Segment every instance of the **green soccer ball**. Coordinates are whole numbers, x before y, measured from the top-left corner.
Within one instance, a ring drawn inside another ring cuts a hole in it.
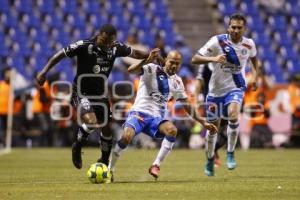
[[[111,176],[110,172],[108,168],[105,164],[101,163],[95,163],[91,165],[87,172],[87,176],[91,183],[110,183]]]

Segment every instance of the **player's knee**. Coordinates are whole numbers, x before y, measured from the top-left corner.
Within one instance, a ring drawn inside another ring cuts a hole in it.
[[[177,129],[174,125],[172,126],[168,126],[166,129],[166,134],[167,136],[171,136],[176,137],[177,135]]]
[[[233,122],[237,122],[238,121],[239,113],[234,111],[230,112],[229,113],[229,121]]]
[[[96,118],[86,118],[88,119],[83,119],[84,124],[85,124],[89,127],[94,127],[95,128],[97,124],[97,122]]]

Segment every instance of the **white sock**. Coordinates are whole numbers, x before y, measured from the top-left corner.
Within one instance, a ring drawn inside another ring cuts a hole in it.
[[[161,163],[169,153],[172,149],[175,142],[175,137],[165,137],[162,142],[161,147],[158,154],[157,155],[156,159],[154,160],[153,165],[157,165],[160,166],[161,164]]]
[[[114,171],[114,170],[116,163],[121,155],[126,149],[127,146],[121,142],[119,142],[121,141],[117,142],[111,156],[111,161],[110,159],[109,165],[108,167],[110,171]]]
[[[216,144],[217,140],[217,134],[210,134],[209,130],[208,132],[207,130],[206,137],[206,141],[205,145],[207,157],[208,159],[213,158]]]
[[[239,130],[239,123],[238,121],[234,123],[233,123],[229,121],[228,124],[227,131],[228,141],[227,150],[228,152],[232,152],[236,149],[235,148],[237,141]]]

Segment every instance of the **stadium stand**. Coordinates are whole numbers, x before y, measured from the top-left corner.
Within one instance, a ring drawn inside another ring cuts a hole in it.
[[[71,42],[92,36],[103,23],[112,23],[119,29],[119,40],[125,42],[128,35],[131,29],[139,30],[140,41],[150,47],[154,47],[155,35],[158,33],[164,36],[166,44],[174,47],[176,34],[173,27],[173,23],[167,8],[166,2],[160,0],[150,1],[128,0],[130,1],[118,0],[113,1],[95,0],[82,1],[52,0],[28,0],[24,1],[18,0],[2,0],[0,8],[0,23],[2,24],[0,32],[0,40],[1,44],[0,51],[0,65],[9,65],[14,67],[28,79],[32,79],[33,72],[39,69],[46,64],[47,60],[55,51]],[[66,75],[65,77],[70,81],[73,76],[73,72],[70,67],[71,61],[67,61],[59,64],[57,69]],[[30,66],[26,71],[24,66]]]

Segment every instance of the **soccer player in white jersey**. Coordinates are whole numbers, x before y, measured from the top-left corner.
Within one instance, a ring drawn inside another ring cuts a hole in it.
[[[148,59],[132,65],[127,69],[131,73],[140,74],[140,81],[136,99],[123,126],[124,132],[121,139],[117,143],[113,151],[110,163],[109,164],[109,169],[113,172],[117,161],[121,154],[134,137],[142,132],[154,138],[159,138],[163,139],[160,150],[157,156],[149,170],[149,172],[153,177],[157,178],[160,170],[160,164],[171,150],[174,144],[177,133],[177,129],[173,123],[165,118],[165,115],[167,111],[167,102],[172,98],[173,98],[182,103],[186,111],[196,120],[202,124],[207,129],[214,133],[217,131],[216,126],[205,121],[204,118],[200,117],[195,108],[188,102],[183,83],[181,78],[175,74],[179,70],[182,60],[181,54],[177,51],[172,51],[168,54],[163,67],[153,63],[157,57],[159,49],[155,49],[150,52]]]
[[[209,84],[209,91],[206,100],[206,114],[208,118],[208,121],[214,123],[218,128],[220,123],[220,118],[224,118],[228,120],[227,134],[228,138],[227,147],[227,167],[231,170],[236,168],[236,162],[234,156],[234,151],[238,136],[239,128],[239,124],[238,120],[241,106],[243,100],[244,92],[246,88],[245,75],[245,69],[248,59],[250,59],[253,65],[253,74],[257,81],[258,62],[256,56],[256,48],[252,39],[243,36],[246,28],[246,20],[244,16],[239,14],[235,14],[230,17],[228,33],[214,36],[192,57],[192,64],[200,64],[211,63],[213,67],[212,75]],[[207,176],[214,176],[214,151],[217,138],[216,134],[209,131],[206,135],[206,150],[207,162],[205,166],[205,172]],[[255,84],[253,88],[257,88]]]

